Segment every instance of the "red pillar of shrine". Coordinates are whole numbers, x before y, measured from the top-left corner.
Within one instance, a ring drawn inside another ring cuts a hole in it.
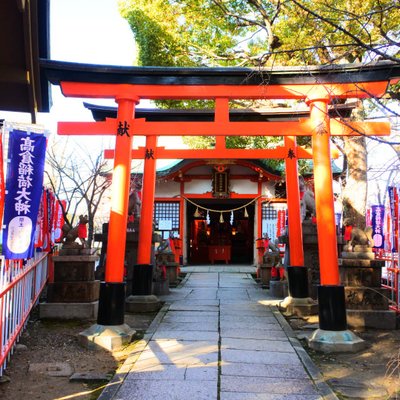
[[[332,182],[332,173],[330,153],[330,127],[328,111],[329,97],[324,97],[309,100],[310,114],[314,128],[312,136],[312,140],[314,171],[314,182],[316,209],[320,271],[320,280],[321,284],[318,288],[319,318],[320,329],[332,331],[339,331],[347,329],[344,287],[340,285],[334,209],[334,202]]]
[[[105,282],[101,283],[100,289],[99,308],[97,322],[100,325],[120,325],[124,323],[125,298],[124,269],[129,193],[130,183],[132,136],[129,132],[130,126],[130,121],[133,120],[135,100],[122,98],[115,98],[118,105],[117,125],[118,129],[116,139],[114,164],[112,180],[111,205],[107,245],[107,254],[105,270]]]
[[[288,153],[285,159],[286,183],[286,190],[288,214],[289,258],[290,264],[287,268],[289,292],[290,296],[297,298],[309,298],[307,270],[304,266],[304,259],[302,233],[302,226],[300,206],[300,193],[298,175],[298,165],[296,153],[296,138],[288,135],[285,139],[285,146]]]
[[[151,264],[152,250],[153,220],[155,191],[156,167],[156,157],[157,137],[152,135],[146,136],[146,151],[145,155],[142,188],[142,201],[139,228],[139,234],[137,260],[137,265],[134,266],[134,278],[132,292],[133,295],[152,295],[152,277],[153,265]]]

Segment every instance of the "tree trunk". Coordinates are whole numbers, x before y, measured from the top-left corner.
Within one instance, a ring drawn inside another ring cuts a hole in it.
[[[366,214],[367,190],[367,159],[366,142],[365,137],[349,137],[344,139],[344,148],[347,159],[348,167],[346,183],[343,193],[343,217],[345,221],[347,218],[347,225],[351,225],[359,228],[364,229],[366,224],[365,218]]]
[[[88,223],[88,235],[87,242],[88,248],[91,248],[93,243],[94,235],[94,216],[90,213],[89,212]]]

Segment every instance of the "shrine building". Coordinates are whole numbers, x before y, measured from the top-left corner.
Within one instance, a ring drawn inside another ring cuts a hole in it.
[[[267,237],[274,241],[283,234],[287,220],[286,184],[283,168],[271,167],[272,163],[267,159],[211,159],[200,159],[172,160],[168,166],[157,169],[155,190],[154,209],[155,232],[165,239],[170,236],[182,238],[182,262],[189,265],[210,264],[257,264],[257,239]],[[231,110],[231,120],[274,121],[291,121],[309,117],[308,109],[299,110],[283,107],[260,110]],[[213,119],[213,110],[183,110],[137,109],[136,115],[149,121],[172,120],[208,121]],[[84,103],[96,121],[104,121],[108,118],[116,118],[117,108]],[[331,109],[330,113],[345,118],[349,117],[354,107],[354,103],[337,105]],[[342,171],[333,163],[332,170],[334,177]],[[141,181],[142,177],[139,173],[134,179]],[[283,252],[286,245],[280,243]],[[310,168],[308,179],[312,177]]]

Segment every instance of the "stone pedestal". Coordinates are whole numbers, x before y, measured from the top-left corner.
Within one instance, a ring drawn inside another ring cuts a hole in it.
[[[162,252],[156,254],[156,264],[160,266],[166,266],[166,272],[170,287],[176,287],[178,283],[179,264],[175,260],[175,255],[171,252]]]
[[[289,296],[285,298],[285,300],[279,304],[279,309],[285,313],[285,315],[295,315],[302,317],[313,315],[318,313],[318,303],[309,296],[308,273],[307,267],[301,266],[288,266],[287,269],[288,284]]]
[[[272,265],[264,264],[260,264],[258,268],[258,277],[260,281],[263,288],[270,288],[271,273]]]
[[[313,299],[317,299],[317,288],[320,283],[319,264],[319,257],[318,244],[317,229],[316,225],[311,222],[311,220],[305,220],[302,225],[303,241],[304,263],[304,267],[307,268],[309,295]]]
[[[106,326],[95,324],[79,334],[78,338],[81,345],[86,348],[95,350],[98,348],[103,348],[110,351],[116,351],[130,343],[136,331],[132,329],[126,324],[111,326]]]
[[[169,286],[172,287],[176,287],[179,282],[178,277],[179,268],[179,264],[175,262],[171,263],[171,262],[166,264],[167,278],[169,282]]]
[[[154,295],[130,295],[126,300],[125,304],[125,308],[126,312],[135,313],[145,313],[154,312],[158,311],[161,307],[161,303],[158,298]]]
[[[317,329],[308,341],[309,347],[316,351],[320,351],[326,353],[340,353],[349,352],[354,353],[360,351],[366,347],[366,343],[352,332],[350,330],[336,331]]]
[[[137,260],[137,254],[139,235],[139,221],[135,220],[133,223],[129,223],[127,227],[125,250],[125,258],[126,274],[125,278],[126,284],[126,296],[128,297],[132,294],[134,270]],[[102,242],[102,246],[101,251],[98,271],[96,271],[96,278],[104,281],[104,274],[105,260],[107,251],[108,235],[108,223],[103,224],[103,225],[102,233],[98,233],[94,235],[94,240],[98,242]],[[153,243],[161,239],[157,235],[153,235]],[[154,260],[154,256],[153,245],[152,248],[151,260]]]
[[[87,319],[91,320],[96,318],[98,305],[100,281],[95,280],[94,272],[95,270],[95,263],[99,258],[87,249],[62,249],[59,256],[53,256],[54,270],[54,282],[48,284],[47,293],[47,303],[40,303],[40,317],[45,318],[68,319]]]
[[[154,295],[158,296],[159,295],[166,295],[170,293],[169,288],[169,283],[168,278],[166,279],[153,281],[153,291]]]
[[[137,260],[138,236],[139,238],[138,229],[138,225],[135,223],[132,224],[134,225],[127,230],[126,237],[125,257],[126,273],[126,296],[130,295],[132,291],[133,271],[134,266]],[[97,279],[104,280],[104,276],[105,260],[107,251],[108,231],[108,223],[103,224],[103,229],[102,233],[94,235],[94,240],[102,243],[99,265],[98,271],[96,275]]]
[[[288,295],[288,286],[287,281],[270,281],[270,291],[269,293],[271,297],[280,298],[286,298]]]
[[[270,283],[272,276],[272,268],[280,265],[281,260],[279,252],[270,251],[267,248],[267,252],[263,256],[263,262],[258,266],[257,273],[263,288],[270,288]],[[279,276],[275,278],[279,280]]]
[[[344,245],[344,249],[339,260],[341,281],[345,288],[345,296],[347,316],[347,323],[352,328],[396,329],[396,317],[395,312],[389,310],[389,303],[390,291],[381,287],[381,271],[385,261],[374,260],[375,256],[371,248],[365,245],[356,245],[353,250]]]
[[[286,316],[290,316],[295,315],[299,317],[304,317],[312,315],[316,315],[318,312],[318,305],[316,301],[309,297],[305,298],[296,298],[289,296],[279,303],[279,310],[284,312]]]

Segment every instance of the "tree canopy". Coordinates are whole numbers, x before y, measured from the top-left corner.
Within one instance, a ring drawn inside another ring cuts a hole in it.
[[[243,66],[292,65],[337,63],[361,61],[368,52],[373,56],[398,61],[400,40],[399,36],[400,6],[391,0],[355,0],[350,2],[346,0],[289,0],[285,1],[241,0],[120,0],[119,4],[121,13],[130,23],[139,47],[138,65],[177,66]]]
[[[128,20],[138,45],[138,66],[230,66],[265,67],[303,65],[319,65],[374,61],[382,59],[400,63],[400,4],[391,0],[228,0],[119,0],[120,14]],[[344,197],[344,204],[356,226],[363,226],[367,189],[367,159],[356,154],[366,153],[366,141],[364,137],[335,140],[342,150],[347,164],[347,190]],[[267,147],[273,139],[229,138],[226,144],[230,147]],[[204,138],[199,140],[191,139],[190,146],[210,145],[212,139]],[[393,99],[399,98],[399,84],[388,91]],[[163,107],[172,107],[178,103],[167,103]]]

